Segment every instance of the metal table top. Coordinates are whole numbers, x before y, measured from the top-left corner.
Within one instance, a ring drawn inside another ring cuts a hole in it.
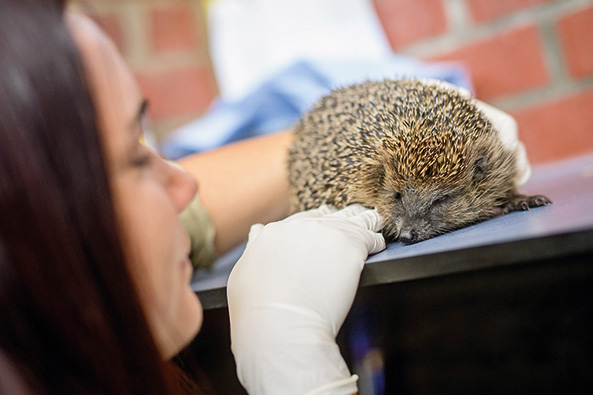
[[[519,191],[526,194],[542,194],[548,196],[554,204],[522,212],[514,212],[412,245],[392,243],[382,252],[369,257],[361,278],[360,286],[395,283],[525,262],[530,262],[573,254],[593,252],[593,153],[562,161],[535,166],[529,182]],[[198,294],[205,309],[226,306],[226,282],[231,269],[243,250],[240,246],[234,251],[221,258],[210,271],[200,271],[195,274],[192,287]]]

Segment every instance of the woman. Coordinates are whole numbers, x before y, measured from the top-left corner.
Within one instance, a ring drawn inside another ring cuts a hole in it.
[[[139,142],[147,105],[114,46],[88,19],[68,13],[64,18],[62,1],[0,0],[0,273],[0,393],[164,393],[197,392],[196,388],[182,379],[168,361],[192,340],[202,324],[201,304],[189,286],[191,267],[189,260],[190,241],[178,217],[197,194],[194,178],[165,162]],[[233,343],[240,379],[251,393],[354,393],[356,377],[351,377],[333,340],[352,302],[366,254],[382,249],[385,243],[379,234],[380,218],[372,211],[353,207],[335,214],[327,208],[300,214],[269,226],[253,226],[246,253],[237,264],[228,286]],[[218,249],[229,248],[215,209],[211,221],[217,225]]]
[[[17,376],[2,371],[2,393],[19,393],[18,388],[36,393],[52,392],[69,393],[93,392],[110,393],[168,393],[176,388],[171,371],[160,361],[175,354],[199,329],[202,306],[186,285],[191,272],[187,262],[188,241],[179,223],[157,215],[165,210],[177,214],[195,194],[195,183],[190,177],[156,160],[153,154],[136,145],[141,131],[136,109],[124,135],[121,126],[113,127],[121,114],[102,107],[105,93],[89,94],[78,51],[63,21],[61,10],[54,3],[24,0],[2,0],[0,8],[0,84],[1,140],[0,235],[0,301],[1,305],[0,336],[3,365],[8,365]],[[147,258],[139,243],[146,242],[131,233],[134,226],[163,226],[172,233],[161,245],[160,256]],[[162,279],[156,260],[166,258],[177,267]],[[135,203],[146,210],[158,204],[159,209],[141,218],[134,209]],[[154,281],[169,282],[168,287],[179,287],[176,293],[165,295],[155,290],[167,289]],[[100,75],[87,69],[92,85],[99,82]],[[133,195],[135,187],[160,191]],[[166,315],[161,312],[170,306],[177,307]],[[97,128],[114,134],[100,136]],[[70,29],[84,30],[73,22]],[[106,153],[104,160],[101,148],[103,143]],[[102,114],[95,119],[95,108]]]

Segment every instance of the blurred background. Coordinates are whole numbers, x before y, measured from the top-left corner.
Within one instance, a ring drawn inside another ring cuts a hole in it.
[[[593,0],[362,0],[374,14],[366,18],[376,22],[381,31],[375,36],[385,38],[385,44],[391,52],[408,56],[428,63],[438,61],[457,61],[462,63],[471,81],[476,97],[513,114],[518,121],[520,137],[524,141],[531,161],[536,164],[593,152]],[[158,141],[163,140],[169,132],[206,114],[220,94],[223,82],[213,63],[213,18],[220,15],[212,12],[217,0],[79,0],[75,6],[94,18],[112,38],[135,74],[144,93],[150,99],[153,127]],[[234,1],[244,7],[253,0]],[[337,5],[336,16],[341,12]]]

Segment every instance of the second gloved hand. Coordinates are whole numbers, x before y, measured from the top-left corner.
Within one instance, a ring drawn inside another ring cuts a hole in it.
[[[232,271],[227,287],[231,327],[232,350],[235,357],[239,379],[249,393],[258,394],[351,394],[356,392],[356,376],[351,376],[334,340],[350,308],[356,292],[361,271],[368,254],[378,252],[385,248],[385,242],[381,234],[375,233],[382,228],[382,220],[376,211],[355,205],[339,211],[326,207],[297,214],[282,221],[264,226],[254,224],[245,252]]]

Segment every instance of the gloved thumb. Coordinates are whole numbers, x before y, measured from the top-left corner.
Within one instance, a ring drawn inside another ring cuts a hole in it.
[[[264,227],[264,225],[260,223],[258,223],[251,226],[248,236],[248,238],[245,249],[246,248],[250,246],[260,233],[261,231]]]
[[[384,237],[381,233],[377,233],[383,228],[384,222],[382,216],[375,210],[367,210],[359,214],[348,218],[347,220],[363,230],[367,244],[367,250],[369,254],[374,254],[386,249],[386,243]]]
[[[337,209],[332,206],[326,205],[321,205],[320,207],[313,209],[296,213],[292,215],[281,222],[286,222],[291,221],[296,219],[307,218],[319,218],[337,212]]]

